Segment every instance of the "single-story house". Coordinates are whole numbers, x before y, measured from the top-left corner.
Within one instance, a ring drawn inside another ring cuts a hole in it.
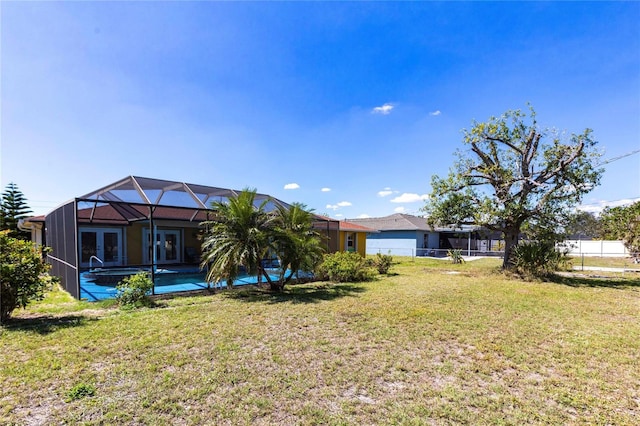
[[[350,222],[372,228],[380,232],[367,234],[367,254],[381,253],[402,256],[444,256],[449,249],[458,249],[469,252],[474,251],[488,252],[497,249],[499,244],[497,240],[492,240],[482,235],[478,227],[470,226],[462,226],[458,228],[433,228],[428,225],[425,218],[407,214],[397,213],[385,217],[375,218],[349,219]]]
[[[154,273],[158,268],[173,269],[192,265],[191,270],[197,270],[201,253],[200,235],[203,229],[200,223],[215,219],[215,213],[210,207],[213,201],[224,201],[238,194],[235,190],[194,184],[133,176],[129,176],[123,179],[62,204],[44,217],[34,217],[23,221],[22,229],[31,229],[33,241],[51,247],[46,259],[51,265],[51,274],[59,277],[64,288],[77,299],[81,297],[80,284],[82,272],[99,267],[104,269],[115,268],[143,268],[151,271],[154,280]],[[366,248],[366,232],[375,232],[363,226],[346,224],[326,217],[316,216],[314,226],[322,238],[329,252],[354,249],[364,255]],[[289,207],[287,203],[265,194],[256,194],[256,203],[267,201],[266,210],[271,211],[278,206]]]

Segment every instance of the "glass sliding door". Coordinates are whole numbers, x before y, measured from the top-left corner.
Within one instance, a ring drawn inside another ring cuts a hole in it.
[[[181,263],[181,230],[156,230],[155,234],[155,264]],[[149,247],[150,233],[148,229],[145,229],[143,240],[145,243],[143,250],[144,261],[146,264],[150,264],[152,260],[150,256],[152,252]]]
[[[81,266],[86,267],[91,266],[95,267],[102,266],[121,266],[123,263],[123,254],[122,229],[98,228],[79,228],[80,244],[80,262]]]

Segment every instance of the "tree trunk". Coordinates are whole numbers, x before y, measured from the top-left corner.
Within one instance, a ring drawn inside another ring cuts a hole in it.
[[[504,231],[503,232],[505,243],[503,264],[502,267],[504,269],[511,269],[514,265],[512,257],[513,251],[518,244],[520,229],[515,227],[513,228],[509,228]]]

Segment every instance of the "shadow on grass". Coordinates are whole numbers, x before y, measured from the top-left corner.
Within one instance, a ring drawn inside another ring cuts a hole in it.
[[[622,289],[632,287],[640,287],[640,278],[624,278],[613,276],[587,276],[575,274],[570,276],[554,274],[548,278],[549,282],[575,287],[601,287]]]
[[[321,301],[327,301],[339,298],[352,296],[366,291],[366,288],[362,285],[351,283],[330,284],[323,283],[323,284],[298,286],[294,285],[285,287],[284,291],[279,293],[255,287],[247,289],[237,290],[224,293],[226,297],[247,302],[256,302],[279,303],[285,302],[296,303],[317,303]]]
[[[98,318],[87,317],[79,315],[53,316],[47,314],[46,316],[28,317],[22,317],[10,318],[3,326],[6,331],[33,331],[43,336],[61,329],[84,326],[91,322],[96,321]]]

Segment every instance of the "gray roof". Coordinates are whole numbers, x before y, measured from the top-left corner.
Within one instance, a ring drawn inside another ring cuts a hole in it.
[[[431,227],[427,223],[425,218],[401,213],[397,213],[389,216],[378,218],[350,219],[347,221],[365,226],[382,231],[391,231],[410,230],[431,231]]]
[[[426,218],[407,214],[398,213],[379,218],[348,219],[348,221],[354,223],[366,226],[382,232],[387,231],[417,231],[440,232],[467,232],[479,230],[480,227],[472,225],[462,225],[457,227],[453,226],[437,227],[431,228],[427,223]]]

